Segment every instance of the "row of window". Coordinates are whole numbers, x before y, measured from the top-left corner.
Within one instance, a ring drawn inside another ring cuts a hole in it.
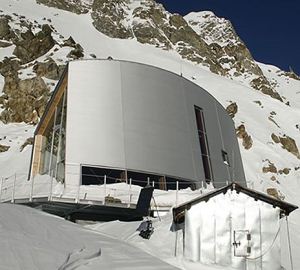
[[[129,170],[127,171],[115,169],[97,167],[89,166],[81,166],[81,181],[82,185],[94,185],[113,184],[118,183],[125,182],[129,184],[136,185],[143,187],[150,185],[156,189],[167,190],[176,190],[178,181],[178,188],[183,189],[190,188],[194,190],[196,187],[195,183],[187,180],[178,179],[171,177]]]

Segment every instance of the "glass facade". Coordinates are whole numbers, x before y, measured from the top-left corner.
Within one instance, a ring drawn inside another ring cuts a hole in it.
[[[65,166],[65,146],[66,124],[66,93],[65,91],[60,100],[56,106],[55,111],[50,120],[45,130],[44,134],[42,134],[43,138],[43,142],[41,154],[41,160],[39,170],[39,174],[47,174],[55,178],[59,182],[64,182]]]
[[[195,105],[195,112],[197,128],[199,141],[200,145],[202,161],[204,172],[206,182],[210,182],[213,178],[211,166],[211,161],[210,157],[206,131],[204,117],[203,110]]]

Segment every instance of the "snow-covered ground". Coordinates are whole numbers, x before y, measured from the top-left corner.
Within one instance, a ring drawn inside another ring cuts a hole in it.
[[[155,257],[150,255],[141,249],[130,244],[112,237],[84,228],[80,226],[64,220],[24,206],[5,204],[0,204],[0,246],[1,250],[0,255],[0,270],[51,270],[56,269],[61,270],[82,269],[113,269],[117,270],[122,269],[158,269],[165,270],[178,269]]]
[[[112,39],[98,32],[92,25],[92,20],[89,13],[80,15],[35,4],[35,0],[1,0],[1,9],[3,13],[15,17],[14,13],[25,16],[29,20],[44,24],[49,19],[58,33],[53,33],[56,39],[61,40],[60,35],[67,39],[70,35],[84,48],[85,57],[94,54],[99,58],[106,58],[110,56],[116,59],[136,61],[160,67],[171,71],[180,74],[204,88],[210,93],[225,107],[232,102],[236,102],[238,106],[238,111],[234,119],[236,127],[243,123],[253,140],[253,147],[248,150],[244,149],[240,140],[240,147],[247,180],[249,186],[265,192],[267,188],[273,187],[278,189],[288,202],[300,205],[299,193],[300,189],[300,160],[271,140],[271,133],[281,136],[285,134],[294,139],[299,149],[300,145],[300,131],[297,127],[300,123],[300,82],[283,75],[279,71],[276,67],[263,64],[258,64],[268,79],[274,82],[275,88],[285,98],[284,102],[289,102],[289,106],[249,87],[248,80],[242,81],[228,79],[209,72],[207,68],[181,59],[175,51],[165,51],[151,46],[138,43],[134,40],[126,40]],[[95,234],[84,231],[79,227],[39,213],[16,206],[0,205],[1,209],[0,228],[1,242],[4,246],[1,252],[1,265],[7,265],[3,269],[56,269],[62,265],[68,254],[72,253],[71,260],[76,257],[83,245],[88,248],[89,240],[94,245],[92,249],[87,251],[86,258],[97,252],[98,242],[92,239]],[[17,173],[26,179],[29,167],[31,146],[27,146],[21,153],[20,148],[27,138],[32,136],[35,127],[23,123],[3,125],[0,121],[0,144],[11,146],[9,151],[0,154],[0,177],[10,177]],[[290,221],[294,265],[294,269],[300,269],[300,228],[300,211],[298,210],[291,214]],[[262,167],[268,164],[268,160],[275,164],[278,170],[285,168],[290,168],[289,174],[271,173],[262,173]],[[131,234],[136,225],[122,225],[117,222],[106,224],[105,232],[110,234],[109,227],[120,232],[132,226]],[[66,55],[70,49],[64,47],[53,53],[55,61],[60,64],[67,60]],[[286,243],[283,243],[282,254],[285,268],[290,269]],[[14,46],[6,48],[0,48],[0,60],[11,54]],[[175,265],[180,265],[186,269],[193,269],[194,265],[177,263]],[[94,269],[89,267],[94,265],[93,259],[90,265],[80,265],[79,269]],[[41,267],[40,262],[49,262],[49,268]],[[147,243],[142,240],[138,245],[147,249]],[[4,80],[0,75],[0,92],[3,88]],[[4,215],[13,225],[5,225]],[[156,242],[152,240],[154,247],[159,244],[159,234]],[[30,73],[30,68],[23,71],[22,76]],[[43,61],[49,54],[39,57],[39,61]],[[163,255],[166,260],[174,260],[168,255]],[[15,263],[16,267],[7,267],[8,263]],[[39,248],[43,251],[40,256],[36,255]],[[112,258],[108,257],[105,262],[109,263]],[[73,269],[71,265],[62,269]],[[281,233],[286,234],[284,226]],[[75,236],[84,234],[76,240]],[[273,175],[277,180],[270,180]],[[29,224],[30,229],[22,224]],[[34,222],[41,225],[35,227]],[[158,247],[155,252],[160,254]],[[128,237],[123,239],[130,242]],[[25,245],[20,244],[23,239]],[[102,256],[94,260],[99,261]],[[36,230],[36,235],[31,233]],[[48,229],[42,230],[43,226]],[[114,269],[108,267],[103,269]]]

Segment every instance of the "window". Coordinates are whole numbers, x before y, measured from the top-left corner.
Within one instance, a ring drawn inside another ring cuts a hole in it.
[[[195,106],[195,112],[197,128],[199,141],[201,153],[203,169],[204,169],[205,179],[208,184],[213,178],[211,166],[211,161],[209,153],[209,149],[207,139],[207,135],[205,125],[203,110],[199,107]]]
[[[59,182],[64,182],[65,168],[65,151],[66,117],[66,92],[64,92],[61,98],[55,108],[55,112],[52,116],[43,135],[43,143],[41,153],[41,161],[39,170],[40,174],[47,174],[55,178]]]
[[[94,166],[87,166],[83,165],[82,167],[81,165],[81,177],[82,185],[100,185],[104,184],[104,179],[106,176],[106,184],[113,184],[122,182],[126,181],[125,176],[125,171],[121,170],[113,169],[109,168],[105,168]]]
[[[229,166],[230,166],[229,159],[228,155],[226,151],[222,150],[221,152],[223,161],[224,163],[225,164]]]

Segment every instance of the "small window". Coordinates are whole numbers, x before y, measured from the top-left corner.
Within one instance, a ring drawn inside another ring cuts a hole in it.
[[[226,151],[223,150],[221,151],[224,164],[227,164],[225,165],[230,166],[229,159],[228,155]]]

